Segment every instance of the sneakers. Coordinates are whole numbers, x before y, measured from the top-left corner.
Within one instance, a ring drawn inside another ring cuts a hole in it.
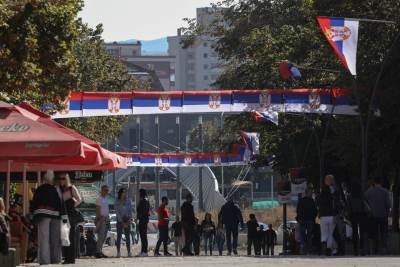
[[[165,255],[163,256],[173,256],[171,253],[167,252],[163,254]]]
[[[146,257],[149,255],[147,253],[143,252],[142,252],[137,256],[140,257]]]
[[[128,253],[128,257],[132,257],[132,252],[129,251]]]
[[[157,252],[156,253],[155,251],[154,256],[157,257],[161,256],[161,254]]]

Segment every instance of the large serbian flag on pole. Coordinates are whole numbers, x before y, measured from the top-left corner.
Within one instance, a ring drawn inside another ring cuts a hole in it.
[[[352,75],[356,75],[356,63],[357,47],[358,35],[359,21],[357,20],[344,18],[322,17],[317,17],[318,22],[324,34],[340,59]]]

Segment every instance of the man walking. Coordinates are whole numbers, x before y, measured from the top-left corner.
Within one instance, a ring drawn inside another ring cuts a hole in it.
[[[235,255],[239,254],[237,252],[238,230],[238,226],[240,222],[242,229],[244,226],[242,214],[239,207],[234,203],[232,199],[229,199],[228,202],[223,205],[219,214],[219,222],[225,226],[226,232],[226,239],[227,243],[228,255],[232,255],[232,251]]]
[[[159,253],[159,249],[162,242],[163,243],[164,249],[164,255],[167,256],[171,256],[173,255],[168,252],[168,243],[169,235],[168,237],[169,223],[169,210],[167,209],[168,203],[168,198],[164,196],[163,198],[162,196],[162,202],[160,206],[157,211],[158,216],[158,220],[159,238],[156,245],[154,255],[156,256],[160,256],[162,255]]]
[[[390,213],[391,205],[389,191],[381,186],[381,180],[378,178],[376,178],[373,185],[366,191],[365,196],[366,199],[370,208],[371,218],[371,233],[373,241],[373,248],[375,254],[379,253],[379,248],[380,246],[379,241],[381,241],[382,253],[387,253],[387,242],[388,222],[388,218]]]
[[[110,221],[109,216],[109,205],[107,197],[109,190],[108,185],[104,185],[101,187],[101,191],[100,196],[96,199],[96,217],[95,221],[97,236],[96,258],[108,258],[103,254],[102,250],[107,234]]]
[[[183,204],[181,208],[182,224],[184,230],[185,240],[185,245],[183,249],[182,250],[183,254],[187,256],[191,256],[195,255],[191,252],[191,245],[193,241],[193,239],[196,223],[196,219],[194,213],[194,209],[192,204],[193,198],[191,194],[190,193],[186,195],[186,200]]]
[[[150,211],[150,204],[147,198],[147,193],[145,189],[141,189],[139,190],[140,200],[137,207],[137,218],[139,222],[138,224],[139,232],[141,243],[141,252],[138,256],[144,257],[148,255],[148,247],[147,230],[147,226],[149,221]]]
[[[318,211],[315,202],[312,197],[312,193],[311,189],[306,189],[304,197],[299,200],[297,207],[297,220],[300,225],[300,237],[301,242],[300,247],[300,254],[312,254],[312,249],[313,229],[315,224],[315,220],[318,214]]]

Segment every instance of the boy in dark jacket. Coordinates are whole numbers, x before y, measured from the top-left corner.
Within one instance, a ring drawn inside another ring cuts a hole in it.
[[[249,256],[251,255],[252,247],[253,245],[255,255],[257,255],[258,251],[258,235],[259,225],[254,214],[250,214],[249,217],[249,221],[245,224],[247,224],[248,236],[247,235],[248,240],[247,245],[247,255]]]
[[[139,192],[140,196],[140,200],[137,207],[137,218],[139,222],[138,225],[141,243],[141,252],[138,256],[147,256],[148,251],[148,247],[147,230],[149,220],[150,212],[150,204],[147,198],[147,193],[145,189],[140,189]]]
[[[272,227],[272,224],[269,224],[269,227],[265,234],[266,236],[266,255],[269,255],[274,256],[274,247],[277,241],[277,236],[275,231]]]
[[[309,255],[312,251],[313,228],[315,224],[315,220],[318,213],[317,207],[312,197],[312,192],[310,189],[306,189],[305,196],[298,201],[297,210],[297,220],[300,225],[300,240],[301,238],[300,247],[300,254],[304,254],[308,253]]]

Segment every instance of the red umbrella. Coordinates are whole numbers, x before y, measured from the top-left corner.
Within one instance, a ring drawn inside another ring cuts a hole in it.
[[[50,116],[34,108],[29,104],[24,102],[20,104],[17,108],[22,112],[29,116],[33,119],[61,132],[79,140],[97,150],[101,158],[101,164],[93,164],[87,161],[80,159],[74,160],[67,158],[62,159],[64,160],[55,160],[51,162],[43,162],[37,161],[37,163],[41,163],[60,164],[64,166],[65,170],[90,170],[107,170],[119,168],[127,168],[126,163],[126,159],[116,154],[105,149],[99,144],[92,140],[83,136],[76,132],[52,120]],[[78,168],[73,169],[73,165],[93,165],[89,167],[81,166]],[[58,165],[57,169],[61,169],[62,167]]]
[[[11,160],[23,160],[26,162],[37,159],[50,159],[66,157],[72,157],[85,158],[85,151],[93,150],[89,146],[84,144],[79,140],[34,120],[26,116],[15,106],[0,101],[0,161],[7,161],[7,171],[6,192],[9,193],[10,183]],[[24,190],[26,190],[26,168],[24,168]],[[6,207],[9,208],[9,196],[6,199]],[[24,213],[27,209],[26,204],[24,206]],[[24,199],[26,197],[24,193]]]
[[[25,160],[41,158],[49,158],[71,156],[79,156],[84,157],[84,144],[79,140],[41,123],[33,120],[25,116],[14,106],[0,101],[0,160],[8,160],[21,159]]]

